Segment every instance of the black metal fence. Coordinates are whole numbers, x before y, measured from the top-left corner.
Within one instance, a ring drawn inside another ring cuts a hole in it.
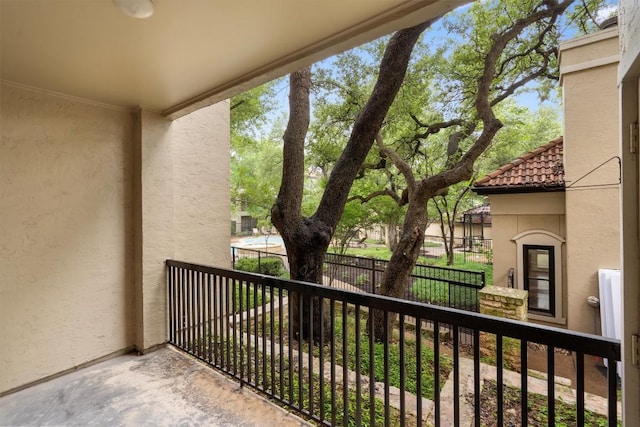
[[[493,263],[493,250],[492,239],[487,239],[479,237],[453,237],[453,254],[456,259],[466,262],[475,262],[489,264]],[[446,256],[446,245],[449,245],[449,238],[440,236],[426,235],[424,241],[422,252],[422,256],[433,258],[438,258]]]
[[[485,286],[485,273],[481,271],[474,271],[420,264],[416,264],[402,296],[403,299],[472,311],[479,311],[478,291]],[[324,284],[337,288],[355,290],[376,294],[383,274],[389,262],[384,260],[347,255],[327,253],[324,262]],[[286,255],[256,250],[232,248],[233,269],[237,268],[241,258],[250,258],[257,259],[257,269],[252,271],[266,273],[262,267],[263,260],[278,258],[282,259],[283,266],[286,262]]]
[[[620,360],[620,344],[617,340],[491,317],[486,315],[289,280],[169,260],[167,266],[169,342],[295,412],[324,425],[502,425],[515,406],[518,412],[517,425],[529,425],[531,416],[545,416],[544,425],[616,425],[618,421],[616,362]],[[585,365],[593,356],[608,360],[606,410],[599,413],[590,406],[585,389]],[[576,363],[576,381],[571,387],[572,401],[554,383],[556,349],[573,352]],[[547,375],[544,379],[528,377],[529,343],[545,348]],[[465,349],[456,337],[462,329],[472,330],[473,349]],[[505,354],[515,349],[519,355],[508,363],[518,363],[517,369],[509,370]],[[450,341],[439,333],[443,327],[454,331]],[[317,338],[301,343],[295,338],[303,335]],[[313,303],[317,310],[295,310],[293,306],[309,308]],[[544,387],[533,387],[542,380]],[[423,326],[428,320],[433,327]]]

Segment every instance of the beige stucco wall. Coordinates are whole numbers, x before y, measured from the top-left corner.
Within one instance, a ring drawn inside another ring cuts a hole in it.
[[[530,230],[540,230],[547,231],[564,238],[566,236],[564,204],[565,198],[563,192],[551,192],[549,193],[503,194],[489,195],[489,202],[491,206],[492,218],[494,285],[499,286],[508,286],[508,272],[513,267],[515,281],[518,276],[517,247],[513,237]],[[565,263],[565,251],[563,246],[562,256],[563,264]],[[516,282],[514,286],[519,286]]]
[[[153,112],[139,111],[135,114],[136,132],[134,142],[136,157],[140,159],[134,171],[136,198],[135,218],[140,231],[135,240],[136,265],[135,284],[136,294],[135,345],[141,352],[164,342],[166,338],[166,282],[163,264],[167,258],[230,268],[230,203],[229,104],[225,101],[192,113],[172,122]]]
[[[619,154],[619,127],[617,73],[619,47],[617,33],[617,27],[573,40],[561,45],[561,74],[564,108],[564,157],[566,188],[567,253],[568,328],[585,332],[593,332],[594,311],[586,302],[588,295],[598,295],[598,268],[620,268],[619,241],[620,237],[619,206],[619,168],[617,159],[612,160],[596,170],[597,166]]]
[[[0,202],[0,392],[41,378],[133,345],[131,277],[133,225],[131,221],[132,192],[130,148],[132,132],[130,114],[124,111],[3,84],[1,90]]]
[[[0,199],[0,393],[19,387],[134,346],[143,352],[166,341],[166,283],[164,262],[168,257],[229,268],[229,102],[221,102],[171,122],[156,113],[139,110],[135,112],[3,83],[1,92]]]

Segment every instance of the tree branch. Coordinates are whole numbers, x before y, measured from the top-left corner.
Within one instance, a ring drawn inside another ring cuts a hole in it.
[[[401,159],[399,155],[394,151],[383,144],[382,138],[380,134],[378,133],[375,138],[378,147],[381,153],[382,153],[389,157],[404,177],[407,183],[407,187],[411,192],[415,186],[415,177],[411,168],[405,161]]]
[[[290,90],[289,101],[290,111],[288,124],[283,137],[283,173],[279,192],[275,203],[272,208],[272,217],[274,225],[283,224],[293,224],[301,221],[301,214],[302,198],[304,187],[304,143],[310,120],[310,113],[309,96],[311,76],[311,67],[306,67],[290,75]]]
[[[419,37],[439,17],[430,21],[396,32],[391,38],[385,50],[380,66],[378,77],[370,97],[356,119],[348,143],[334,167],[317,210],[313,218],[335,228],[342,214],[347,197],[356,176],[370,149],[388,111],[400,88],[406,72],[413,48]]]

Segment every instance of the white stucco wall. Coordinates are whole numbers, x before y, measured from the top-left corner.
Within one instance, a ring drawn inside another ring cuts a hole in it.
[[[131,221],[132,196],[130,147],[132,130],[129,112],[2,84],[1,93],[0,200],[0,392],[47,376],[133,345],[131,275],[133,225]]]

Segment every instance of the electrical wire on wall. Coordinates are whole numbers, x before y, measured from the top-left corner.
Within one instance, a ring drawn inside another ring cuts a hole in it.
[[[621,158],[618,156],[613,156],[592,169],[574,181],[570,184],[565,186],[565,190],[572,189],[592,189],[606,187],[616,186],[621,184]],[[583,185],[576,185],[576,184],[613,160],[617,160],[618,166],[618,181],[614,183],[597,184]]]

